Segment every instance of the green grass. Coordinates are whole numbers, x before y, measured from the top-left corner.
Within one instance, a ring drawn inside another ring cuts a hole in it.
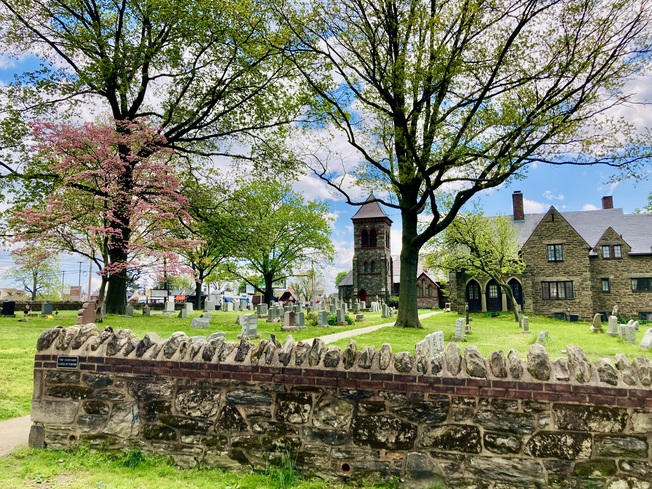
[[[363,487],[367,489],[392,489],[398,486],[396,481],[383,482],[361,481],[351,484],[301,477],[290,460],[286,460],[279,466],[271,466],[262,471],[255,472],[250,470],[228,471],[217,469],[206,469],[199,466],[192,469],[178,469],[164,456],[146,455],[135,449],[119,456],[89,449],[83,446],[64,450],[49,450],[21,449],[4,458],[0,458],[0,489],[34,488],[101,489],[180,489],[332,489],[350,487]]]
[[[491,317],[485,314],[472,314],[471,331],[466,337],[466,341],[459,344],[462,349],[466,346],[475,345],[486,359],[492,352],[501,350],[506,354],[512,349],[516,350],[522,359],[526,358],[531,345],[535,342],[540,331],[549,331],[549,340],[546,348],[550,358],[554,359],[565,356],[565,348],[570,344],[580,346],[591,360],[607,357],[612,357],[617,353],[624,353],[630,360],[640,355],[652,356],[652,352],[641,350],[638,345],[646,328],[641,326],[636,344],[625,343],[622,339],[601,334],[594,334],[589,331],[590,323],[561,321],[541,316],[529,316],[530,334],[524,334],[511,314],[503,313],[496,317]],[[446,343],[454,336],[456,319],[460,317],[456,312],[437,314],[422,320],[423,329],[407,329],[385,328],[353,338],[360,349],[369,344],[378,349],[385,343],[389,343],[395,353],[403,351],[414,353],[414,346],[430,332],[443,330]],[[349,344],[349,339],[336,342],[334,345],[344,348]]]

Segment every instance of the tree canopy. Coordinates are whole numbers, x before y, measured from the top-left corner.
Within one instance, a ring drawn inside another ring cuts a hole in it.
[[[330,239],[330,219],[327,206],[323,203],[305,200],[303,196],[293,191],[288,183],[252,180],[241,184],[234,192],[228,213],[220,215],[220,224],[212,224],[213,228],[220,229],[228,245],[228,258],[225,262],[226,269],[234,276],[242,280],[264,295],[265,301],[270,304],[273,300],[273,284],[290,278],[307,263],[313,262],[325,264],[331,260],[334,252]]]
[[[331,138],[305,149],[313,157],[312,168],[328,183],[344,193],[348,201],[358,205],[347,191],[348,175],[372,188],[381,203],[400,212],[402,224],[401,285],[397,326],[418,327],[416,277],[419,252],[427,241],[447,227],[461,208],[478,192],[500,185],[514,175],[523,175],[531,163],[572,164],[605,164],[634,173],[650,160],[649,140],[638,134],[632,124],[616,118],[614,109],[632,100],[626,82],[646,71],[650,63],[651,7],[649,0],[548,0],[457,0],[438,2],[419,0],[308,0],[295,10],[291,2],[279,6],[278,13],[298,39],[287,52],[312,88],[317,102],[312,107],[315,123],[302,128],[313,133],[307,142],[326,132],[343,135],[356,155],[339,160]]]
[[[296,118],[304,102],[298,84],[293,81],[293,68],[279,56],[280,48],[287,45],[287,36],[270,17],[270,7],[264,2],[221,0],[128,0],[89,2],[74,0],[0,0],[0,21],[4,52],[16,56],[33,56],[41,62],[41,67],[20,77],[2,93],[4,119],[1,128],[0,184],[21,186],[34,176],[24,172],[23,162],[32,156],[26,120],[88,117],[114,121],[116,130],[123,131],[122,122],[144,120],[159,131],[167,146],[179,155],[232,156],[251,158],[253,154],[274,154],[279,148],[275,132]],[[126,277],[115,277],[109,284],[107,299],[110,311],[121,312],[125,307]],[[128,235],[138,223],[125,219],[118,223],[120,233]],[[126,160],[129,156],[128,148],[120,147],[119,154]],[[126,174],[117,181],[129,186],[130,175]],[[277,161],[272,157],[255,159],[259,162]],[[39,188],[48,190],[46,177]]]
[[[480,211],[459,213],[434,244],[429,242],[427,260],[429,265],[451,272],[462,270],[471,276],[481,277],[485,276],[494,280],[507,296],[516,321],[519,321],[518,308],[512,289],[508,283],[511,278],[522,273],[526,267],[520,256],[515,230],[509,220],[503,216],[487,217]]]

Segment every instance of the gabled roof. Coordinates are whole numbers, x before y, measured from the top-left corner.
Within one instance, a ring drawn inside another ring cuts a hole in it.
[[[337,285],[338,287],[347,286],[353,286],[353,271],[350,271]]]
[[[421,258],[418,260],[417,278],[424,274],[434,283],[439,283],[439,279],[437,277],[437,270],[432,270],[424,267]],[[400,255],[392,255],[392,279],[394,283],[400,283],[400,272],[401,268],[400,263]]]
[[[353,220],[362,219],[368,219],[381,218],[389,220],[390,224],[392,222],[384,211],[380,205],[375,199],[374,195],[370,194],[366,201],[351,219]]]
[[[591,247],[595,247],[600,240],[606,230],[610,227],[621,236],[624,241],[631,246],[631,254],[652,254],[652,213],[630,214],[624,214],[623,209],[597,209],[599,210],[564,212],[558,212]],[[507,216],[516,230],[518,245],[522,246],[532,234],[546,214],[526,214],[523,222],[513,222],[513,216]]]

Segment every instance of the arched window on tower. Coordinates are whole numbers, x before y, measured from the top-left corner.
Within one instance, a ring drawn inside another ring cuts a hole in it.
[[[369,272],[369,263],[365,261],[364,264],[364,272],[367,273]]]
[[[369,246],[372,247],[377,247],[377,234],[375,229],[373,229],[370,231],[369,240]]]
[[[366,229],[361,231],[361,246],[364,247],[369,247],[369,236],[367,231]]]
[[[370,265],[371,272],[374,273],[376,272],[376,265],[375,261],[372,261]]]

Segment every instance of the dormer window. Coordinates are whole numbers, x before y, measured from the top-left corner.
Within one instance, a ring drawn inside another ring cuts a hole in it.
[[[602,255],[603,259],[618,259],[622,258],[622,245],[602,245],[601,247]]]

